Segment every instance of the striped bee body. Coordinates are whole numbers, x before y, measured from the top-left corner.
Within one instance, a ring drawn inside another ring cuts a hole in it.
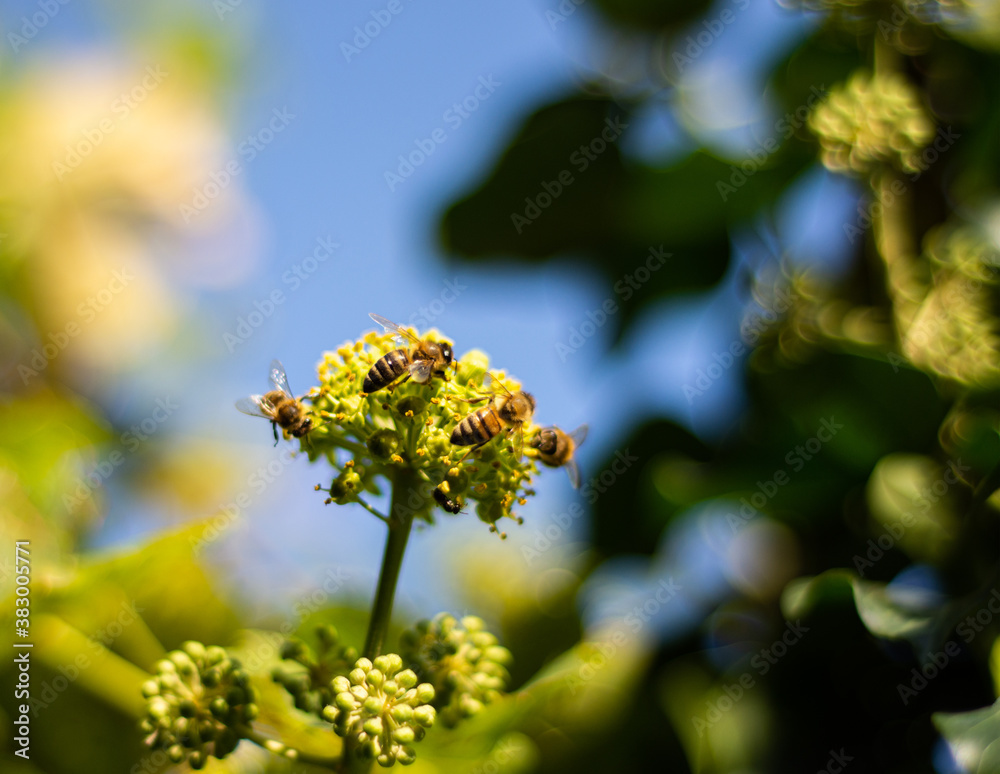
[[[580,484],[580,472],[574,457],[575,450],[585,440],[588,430],[587,425],[582,425],[571,433],[567,434],[559,428],[554,426],[541,429],[530,442],[530,446],[537,450],[539,460],[548,467],[565,467],[574,488],[578,488]]]
[[[272,391],[265,394],[264,399],[273,407],[273,421],[294,437],[301,437],[310,431],[312,425],[301,403],[297,400],[289,397],[280,391]]]
[[[450,439],[451,443],[458,446],[481,446],[488,442],[505,428],[505,424],[496,406],[492,403],[485,407],[472,412],[461,420],[453,430]]]
[[[302,402],[294,396],[290,390],[285,370],[280,361],[274,359],[271,364],[270,379],[274,388],[263,395],[252,395],[236,401],[236,408],[246,414],[265,418],[272,422],[276,444],[278,440],[277,430],[279,426],[293,437],[302,438],[313,428],[312,420]]]
[[[443,377],[446,369],[454,363],[454,357],[451,343],[419,339],[401,326],[379,315],[373,313],[369,316],[382,326],[387,333],[392,334],[398,344],[411,344],[409,349],[399,348],[388,353],[375,362],[367,374],[363,383],[363,393],[370,394],[390,385],[405,373],[404,382],[410,379],[419,384],[426,384],[436,375]]]
[[[411,362],[407,350],[403,349],[397,349],[388,353],[375,362],[364,379],[362,390],[369,395],[385,387],[394,381],[407,371]]]

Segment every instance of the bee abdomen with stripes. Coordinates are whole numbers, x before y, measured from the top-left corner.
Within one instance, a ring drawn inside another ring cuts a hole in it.
[[[483,445],[500,433],[504,426],[495,409],[492,405],[473,412],[461,420],[453,430],[450,439],[451,444],[459,446]]]
[[[373,393],[385,387],[394,381],[406,371],[410,363],[409,355],[405,349],[397,349],[388,353],[377,360],[368,372],[363,383],[363,391],[367,394]]]

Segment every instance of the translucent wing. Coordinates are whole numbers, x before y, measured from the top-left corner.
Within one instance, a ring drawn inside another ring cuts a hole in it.
[[[564,465],[570,480],[571,484],[574,489],[578,489],[581,482],[581,477],[579,468],[575,460],[571,458]]]
[[[260,395],[254,395],[242,398],[236,401],[235,406],[239,411],[248,415],[262,417],[273,421],[274,415],[274,411],[269,401]]]
[[[283,392],[290,398],[295,398],[289,388],[287,377],[284,367],[279,360],[275,359],[271,361],[270,370],[270,379],[275,388]]]
[[[588,431],[588,425],[583,424],[570,433],[569,436],[575,447],[579,447],[586,439]]]
[[[397,343],[402,345],[408,342],[415,344],[419,344],[419,340],[402,327],[386,318],[374,313],[370,313],[370,318],[383,327],[385,333],[393,334]]]
[[[514,434],[513,451],[515,460],[520,461],[523,456],[523,429],[521,424],[517,424],[516,429],[512,428],[510,432]]]
[[[483,388],[494,391],[501,391],[508,396],[512,396],[510,392],[502,382],[487,371],[484,376],[482,382]]]
[[[413,380],[422,384],[427,382],[430,378],[432,373],[434,362],[429,360],[418,360],[409,364],[409,372]]]

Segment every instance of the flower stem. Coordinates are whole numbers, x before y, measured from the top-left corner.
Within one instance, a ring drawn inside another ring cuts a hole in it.
[[[419,478],[416,471],[408,467],[400,467],[394,480],[389,516],[387,520],[388,531],[379,580],[363,653],[366,658],[373,659],[381,654],[390,621],[397,582],[413,521],[413,511],[406,503],[419,484]],[[364,759],[360,754],[355,736],[351,735],[345,739],[344,755],[339,771],[360,774],[370,771],[372,764],[371,759]]]
[[[243,731],[246,738],[253,743],[275,754],[287,757],[300,762],[336,770],[341,764],[341,758],[328,757],[310,754],[296,749],[291,749],[279,741],[267,738],[247,726]]]
[[[372,660],[381,654],[386,633],[390,622],[395,592],[401,566],[413,521],[413,510],[406,505],[410,495],[418,488],[419,480],[416,472],[408,467],[400,467],[393,484],[393,491],[388,522],[388,532],[378,585],[364,648],[364,656]]]

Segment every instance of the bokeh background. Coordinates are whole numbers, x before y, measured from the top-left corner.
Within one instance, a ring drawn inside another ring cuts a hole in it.
[[[575,492],[560,471],[548,471],[503,543],[469,512],[415,533],[403,568],[395,615],[400,627],[443,610],[483,615],[514,653],[516,699],[422,746],[416,767],[426,771],[836,771],[846,755],[851,771],[998,771],[998,584],[997,478],[1000,363],[995,294],[1000,234],[1000,10],[989,0],[628,2],[534,0],[496,4],[348,2],[2,2],[0,64],[0,495],[5,629],[13,629],[14,540],[31,540],[35,695],[31,762],[4,755],[12,772],[159,771],[168,767],[141,747],[139,682],[164,651],[190,638],[247,649],[253,629],[306,628],[325,616],[360,641],[377,575],[385,528],[359,507],[323,506],[330,473],[273,445],[270,426],[235,411],[234,399],[266,390],[269,360],[280,357],[297,394],[314,386],[321,354],[372,328],[368,312],[451,336],[459,353],[478,347],[535,393],[540,423],[590,427],[578,457],[587,486]],[[289,770],[290,764],[244,743],[214,771]],[[828,93],[839,88],[839,113],[809,122]],[[951,642],[959,652],[916,688]],[[0,704],[8,726],[15,704],[5,689]],[[884,86],[863,91],[872,68]],[[854,155],[836,140],[853,130]]]

